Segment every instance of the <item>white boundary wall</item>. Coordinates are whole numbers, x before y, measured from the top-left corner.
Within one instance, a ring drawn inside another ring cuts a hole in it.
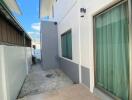
[[[2,100],[16,100],[16,96],[17,97],[20,90],[27,74],[28,72],[28,65],[32,64],[31,63],[29,59],[31,58],[31,53],[28,53],[32,51],[31,50],[30,48],[14,46],[9,46],[1,45],[0,48],[0,79],[2,79],[2,81],[0,81],[0,99]],[[2,96],[2,99],[1,98]]]

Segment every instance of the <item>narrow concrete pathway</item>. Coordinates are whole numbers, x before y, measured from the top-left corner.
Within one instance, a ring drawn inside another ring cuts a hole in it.
[[[100,99],[91,93],[87,88],[80,84],[76,85],[75,85],[68,87],[64,88],[64,89],[57,90],[47,93],[36,95],[32,96],[28,96],[22,99],[19,100],[100,100]]]
[[[58,69],[44,70],[43,70],[41,65],[39,64],[32,66],[31,70],[29,74],[26,79],[21,91],[19,96],[18,97],[18,98],[22,98],[26,96],[34,95],[42,93],[46,93],[52,91],[53,91],[67,87],[72,86],[73,84],[72,80],[69,79],[62,71]]]

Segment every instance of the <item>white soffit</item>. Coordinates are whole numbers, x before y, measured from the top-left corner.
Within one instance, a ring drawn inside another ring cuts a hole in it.
[[[22,14],[16,0],[4,0],[4,1],[11,11],[15,12],[16,13],[21,15]]]
[[[53,9],[53,5],[55,0],[40,0],[40,18],[44,18],[46,16],[52,16]]]

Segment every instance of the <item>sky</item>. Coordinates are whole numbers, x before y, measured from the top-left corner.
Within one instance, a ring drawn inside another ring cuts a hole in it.
[[[32,38],[34,40],[35,40],[39,41],[40,39],[40,26],[39,11],[39,0],[17,0],[17,2],[21,10],[22,14],[23,15],[14,14],[16,18],[17,18],[21,25],[25,30]]]

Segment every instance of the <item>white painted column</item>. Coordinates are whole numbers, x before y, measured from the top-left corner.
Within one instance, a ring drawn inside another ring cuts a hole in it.
[[[25,65],[27,73],[28,76],[29,71],[28,60],[27,53],[27,49],[28,48],[24,47],[25,55],[26,65]]]
[[[0,52],[0,56],[1,66],[0,64],[1,68],[2,80],[1,79],[2,84],[3,88],[2,86],[2,91],[3,93],[2,92],[3,96],[3,100],[8,100],[9,96],[8,98],[9,94],[6,93],[8,93],[7,90],[7,86],[6,75],[5,71],[6,73],[5,64],[4,51],[4,46],[2,46],[4,45],[0,46],[0,50],[1,48]]]

